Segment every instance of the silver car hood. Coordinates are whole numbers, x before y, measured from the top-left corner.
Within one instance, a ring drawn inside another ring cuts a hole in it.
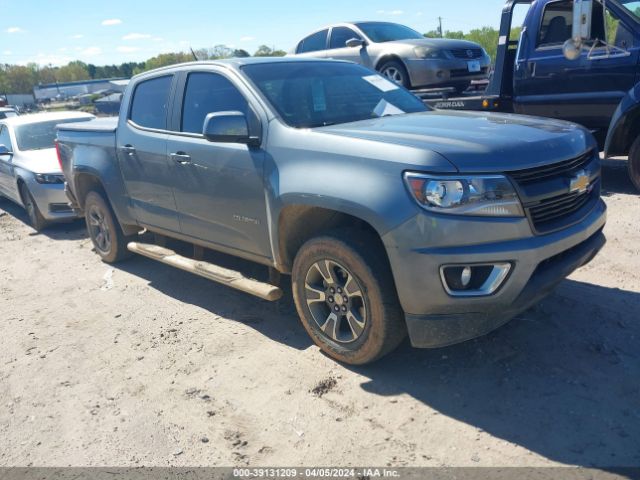
[[[16,152],[13,157],[12,161],[15,166],[35,173],[52,174],[61,174],[61,172],[56,153],[55,148],[50,148],[46,149],[25,151]]]
[[[480,45],[470,41],[453,39],[429,38],[422,39],[411,39],[401,40],[381,43],[378,45],[393,46],[409,46],[414,47],[421,46],[433,48],[449,50],[454,49],[474,49],[481,48]]]

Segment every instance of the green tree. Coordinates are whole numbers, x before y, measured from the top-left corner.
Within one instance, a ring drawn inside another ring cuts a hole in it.
[[[286,52],[281,50],[273,49],[265,45],[261,45],[258,49],[254,54],[255,57],[278,57],[285,56]]]
[[[252,56],[246,50],[242,49],[235,49],[233,52],[233,57],[240,58],[244,58]]]

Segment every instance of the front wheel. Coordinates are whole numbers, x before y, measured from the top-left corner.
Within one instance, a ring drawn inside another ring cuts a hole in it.
[[[42,215],[33,197],[25,183],[20,183],[19,189],[22,201],[28,215],[30,224],[38,233],[47,226],[47,222]]]
[[[394,82],[398,84],[403,86],[408,89],[411,88],[411,85],[408,73],[404,65],[400,62],[396,60],[392,60],[386,62],[379,67],[379,71],[381,75]]]
[[[640,192],[640,136],[633,144],[630,150],[628,160],[628,168],[629,176],[636,189]]]
[[[88,232],[95,249],[105,263],[115,263],[133,255],[127,250],[127,243],[132,240],[132,237],[125,236],[110,206],[102,195],[98,192],[92,191],[87,196],[85,202],[85,218]]]
[[[302,246],[295,259],[292,274],[292,288],[297,311],[308,334],[323,351],[336,360],[349,364],[358,365],[373,362],[395,349],[406,335],[406,326],[384,249],[374,237],[358,231],[349,231],[312,239]]]

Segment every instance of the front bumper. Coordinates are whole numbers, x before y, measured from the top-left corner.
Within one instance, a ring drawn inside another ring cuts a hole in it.
[[[598,253],[606,242],[602,231],[606,221],[606,206],[600,199],[591,212],[581,222],[563,230],[546,235],[533,236],[526,219],[493,219],[432,217],[423,213],[383,237],[389,257],[401,304],[404,310],[412,345],[419,348],[436,348],[461,342],[488,333],[536,303],[545,296],[561,281],[578,268],[586,264]],[[502,286],[493,295],[473,298],[448,296],[439,275],[440,266],[454,264],[496,263],[512,262],[512,270]],[[407,245],[407,238],[428,238],[432,247],[426,248]],[[467,243],[453,247],[449,246],[455,237]]]
[[[72,209],[65,193],[63,184],[40,184],[32,177],[27,180],[27,185],[41,214],[46,220],[51,222],[72,220],[78,217]]]
[[[405,63],[411,82],[412,88],[429,87],[450,86],[461,85],[476,80],[483,80],[489,78],[490,59],[486,58],[480,58],[478,59],[463,60],[459,59],[451,60],[421,59],[406,59]],[[469,71],[469,61],[478,61],[482,71],[474,73]]]

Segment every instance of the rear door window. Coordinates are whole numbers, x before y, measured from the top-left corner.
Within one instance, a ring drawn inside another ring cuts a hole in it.
[[[319,32],[313,34],[307,37],[300,42],[297,49],[296,53],[305,53],[318,51],[325,50],[326,48],[328,33],[328,28]]]
[[[130,120],[140,127],[164,130],[167,128],[167,116],[170,90],[173,76],[169,75],[141,82],[136,87],[133,96],[130,113]]]

